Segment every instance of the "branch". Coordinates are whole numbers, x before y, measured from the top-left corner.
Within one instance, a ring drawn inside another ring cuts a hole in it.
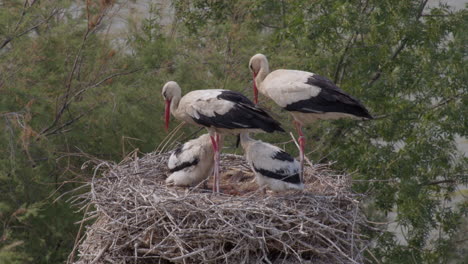
[[[420,186],[424,186],[435,185],[447,183],[452,183],[452,184],[456,182],[455,180],[438,180],[440,181],[436,181],[420,184]]]
[[[60,126],[51,131],[47,133],[43,134],[43,136],[47,136],[60,133],[62,129],[66,127],[71,125],[83,117],[87,114],[93,111],[96,107],[94,105],[94,107],[74,118],[69,120]]]
[[[16,35],[8,37],[0,44],[0,50],[4,48],[9,43],[15,39],[25,35],[33,30],[37,28],[43,24],[48,23],[51,18],[57,14],[58,10],[59,9],[53,9],[51,14],[44,20],[20,33]],[[14,31],[15,33],[18,28],[19,24],[18,23]]]
[[[384,65],[384,66],[396,58],[405,47],[409,39],[405,36],[400,42],[400,43],[392,54],[390,58]],[[373,75],[368,83],[368,87],[374,84],[378,79],[380,79],[383,69],[383,67],[379,67],[379,68]],[[424,0],[421,4],[419,12],[415,20],[418,21],[423,15],[424,8],[425,8],[429,0]]]
[[[338,84],[338,81],[339,73],[341,69],[348,51],[350,48],[355,39],[356,39],[357,33],[353,33],[349,39],[348,40],[342,54],[341,55],[336,67],[334,77],[334,83]]]
[[[15,26],[15,30],[14,28],[13,32],[16,32],[23,19],[26,14],[27,8],[28,0],[25,0],[24,2],[22,11],[20,17],[17,22]]]
[[[400,43],[391,56],[388,62],[387,63],[395,59],[398,55],[405,47],[408,41],[408,40],[406,37],[402,39]],[[382,67],[379,67],[379,68],[376,73],[375,72],[368,85],[370,86],[380,78],[382,73]]]
[[[438,103],[439,104],[432,105],[426,109],[427,110],[420,112],[424,114],[437,109],[447,104],[465,94],[464,92],[460,92]],[[374,117],[374,119],[383,119],[402,112],[410,113],[418,104],[419,103],[414,103],[411,107],[404,109],[401,111],[391,113],[378,116]],[[426,99],[423,100],[427,100],[427,97]],[[407,119],[410,120],[412,119]]]
[[[63,114],[69,105],[70,102],[69,99],[71,88],[71,84],[75,73],[79,58],[80,58],[83,49],[86,42],[87,37],[90,32],[89,28],[88,28],[83,37],[83,39],[77,54],[74,61],[71,72],[70,72],[66,82],[66,91],[64,101],[60,109],[56,114],[55,118],[51,125],[41,131],[40,134],[44,134],[55,126],[61,118]]]
[[[141,68],[139,69],[134,70],[127,72],[123,72],[112,74],[108,76],[100,81],[90,86],[79,91],[73,95],[69,97],[68,101],[66,101],[64,105],[65,107],[60,110],[63,111],[68,108],[68,107],[73,99],[79,96],[85,92],[89,89],[94,88],[99,86],[106,81],[118,76],[128,75],[136,72],[142,70]],[[93,108],[80,115],[79,116],[68,121],[64,124],[58,127],[51,131],[48,130],[50,130],[58,123],[59,119],[54,120],[54,123],[39,133],[39,135],[47,136],[49,135],[56,134],[61,130],[66,127],[72,124],[80,119],[85,115],[91,112],[96,107],[93,107]]]
[[[115,77],[119,76],[123,76],[131,74],[142,70],[144,68],[140,68],[131,71],[125,72],[115,73],[110,75],[106,77],[100,81],[92,85],[82,89],[74,94],[74,95],[70,97],[70,101],[75,98],[79,96],[85,92],[89,89],[98,87],[99,86],[103,83]]]
[[[90,19],[89,10],[89,0],[86,3],[87,16],[88,20],[88,25],[86,30],[83,36],[82,41],[79,48],[74,60],[72,67],[65,84],[66,90],[64,97],[63,103],[56,115],[52,124],[45,128],[39,133],[42,135],[49,135],[47,132],[55,126],[56,126],[71,102],[71,98],[70,98],[73,79],[76,73],[78,63],[82,55],[83,50],[90,34],[94,33],[102,21],[106,13],[106,9],[102,10],[97,20],[90,24],[89,17]]]
[[[453,15],[450,14],[423,14],[422,17],[449,17]]]
[[[334,82],[339,85],[344,74],[345,68],[344,64],[346,56],[349,50],[356,40],[359,35],[359,32],[353,32],[353,33],[347,41],[345,48],[342,53],[336,67],[334,75]],[[359,24],[363,21],[360,20],[367,15],[366,10],[368,6],[369,1],[367,0],[366,0],[363,7],[361,8],[360,13],[359,19],[357,23]]]
[[[270,28],[279,29],[280,29],[283,27],[270,25],[263,23],[265,22],[259,21],[257,22],[262,26]]]

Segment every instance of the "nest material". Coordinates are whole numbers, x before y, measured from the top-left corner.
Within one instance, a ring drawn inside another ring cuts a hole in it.
[[[93,206],[94,211],[85,213],[85,219],[97,217],[95,223],[87,228],[86,234],[78,248],[78,259],[75,263],[272,263],[363,263],[363,250],[368,246],[368,241],[359,233],[365,222],[359,211],[357,195],[350,193],[349,176],[331,171],[328,165],[307,166],[305,173],[306,189],[302,192],[270,193],[263,195],[253,180],[253,174],[242,156],[222,154],[221,169],[223,194],[212,195],[209,181],[207,187],[188,188],[166,187],[164,181],[168,174],[166,165],[169,154],[150,153],[142,158],[132,158],[118,165],[107,164],[110,168],[100,177],[95,177],[90,183],[91,191],[80,201]]]

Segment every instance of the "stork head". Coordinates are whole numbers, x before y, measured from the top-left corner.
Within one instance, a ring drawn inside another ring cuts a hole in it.
[[[174,99],[179,100],[181,97],[181,89],[179,85],[175,82],[173,81],[169,81],[163,86],[162,91],[162,95],[165,101],[165,127],[166,131],[168,130],[170,118],[171,104],[171,103]]]
[[[268,73],[268,61],[265,55],[259,53],[255,55],[250,59],[249,64],[249,68],[252,73],[253,73],[254,93],[254,103],[257,104],[258,102],[258,89],[256,80],[259,73],[262,69],[267,75]],[[263,79],[266,76],[262,76]]]

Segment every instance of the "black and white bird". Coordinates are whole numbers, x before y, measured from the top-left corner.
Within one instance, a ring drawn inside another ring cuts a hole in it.
[[[274,191],[284,191],[293,189],[298,190],[304,189],[304,185],[300,177],[300,163],[290,155],[279,148],[273,145],[257,140],[250,138],[248,133],[242,133],[240,136],[240,141],[244,151],[246,159],[254,172],[256,180],[259,186],[264,189],[266,187]]]
[[[325,77],[310,72],[295,70],[288,70],[282,69],[269,72],[269,65],[266,56],[262,54],[256,54],[249,60],[249,67],[253,74],[255,103],[258,103],[258,91],[270,98],[277,104],[285,110],[290,112],[294,119],[294,123],[299,135],[301,171],[301,176],[304,162],[304,154],[305,138],[302,131],[302,126],[320,119],[336,119],[347,117],[362,119],[371,119],[373,118],[369,112],[359,100],[346,93],[337,86],[330,80]]]
[[[213,151],[209,134],[204,134],[197,138],[189,141],[178,147],[171,155],[168,161],[168,167],[171,173],[171,174],[166,180],[166,185],[185,186],[195,186],[207,178],[212,173],[214,165]]]
[[[166,102],[165,119],[166,130],[168,128],[171,111],[176,119],[198,126],[206,127],[209,132],[214,152],[214,182],[213,187],[214,191],[219,192],[219,160],[222,141],[221,137],[226,134],[238,134],[242,132],[264,132],[271,133],[277,131],[284,132],[279,123],[275,120],[263,110],[255,105],[245,96],[237,92],[219,89],[201,90],[191,91],[182,97],[180,87],[176,82],[170,81],[165,84],[162,90],[162,95]]]

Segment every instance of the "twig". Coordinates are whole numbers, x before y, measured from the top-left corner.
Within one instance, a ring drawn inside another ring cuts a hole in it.
[[[348,39],[344,49],[336,66],[334,77],[334,81],[337,85],[338,84],[341,82],[338,78],[339,78],[339,74],[342,68],[342,66],[344,62],[348,51],[354,42],[357,36],[357,33],[353,33],[349,39]]]
[[[131,74],[142,70],[142,68],[138,68],[140,69],[131,70],[131,71],[115,73],[110,75],[106,77],[94,84],[80,90],[73,95],[71,96],[70,100],[77,97],[81,95],[85,92],[90,89],[95,88],[99,86],[105,82],[109,80],[118,76],[122,76],[129,75]]]
[[[108,248],[110,244],[111,243],[109,243],[105,245],[101,250],[96,257],[90,264],[94,264],[97,263],[103,254]]]
[[[72,251],[69,255],[68,259],[67,260],[67,264],[72,263],[73,260],[75,256],[76,251],[79,245],[78,243],[80,239],[82,230],[83,230],[83,226],[85,221],[81,221],[79,229],[77,233]],[[91,204],[87,204],[86,208],[83,215],[83,220],[87,214]]]
[[[43,24],[47,23],[50,19],[58,13],[58,11],[57,9],[53,9],[53,10],[49,16],[45,19],[33,26],[32,26],[29,28],[20,33],[13,36],[7,37],[0,45],[0,50],[2,49],[12,41],[24,35],[25,35],[31,31],[36,29]],[[14,30],[15,33],[18,30],[19,24],[23,18],[26,13],[24,10],[23,13]],[[26,3],[28,1],[27,0],[24,2]]]
[[[81,43],[75,56],[71,69],[65,82],[65,92],[63,96],[63,102],[60,107],[56,114],[54,119],[50,125],[43,129],[39,134],[44,135],[50,130],[57,125],[59,121],[65,112],[68,108],[71,102],[70,97],[71,96],[72,82],[77,71],[78,63],[81,59],[82,54],[86,43],[90,35],[95,32],[99,25],[102,21],[106,13],[106,9],[102,10],[94,26],[90,26],[90,20],[89,5],[90,5],[89,1],[86,1],[86,7],[88,23],[88,26],[82,37]]]
[[[191,263],[212,262],[240,263],[247,260],[252,263],[277,261],[274,252],[280,255],[283,262],[305,262],[313,259],[315,263],[339,263],[362,262],[365,249],[369,242],[358,232],[365,222],[357,211],[356,196],[350,192],[350,183],[345,175],[335,173],[325,164],[315,164],[313,175],[310,169],[305,175],[310,183],[304,192],[280,193],[264,197],[259,194],[260,190],[251,182],[251,177],[241,177],[232,183],[225,175],[222,182],[224,191],[228,186],[242,188],[231,194],[226,193],[214,196],[198,188],[186,190],[177,187],[171,188],[164,185],[164,181],[167,176],[167,163],[170,153],[153,152],[137,159],[131,153],[118,166],[104,162],[96,166],[90,183],[91,192],[77,196],[91,204],[96,210],[82,219],[100,216],[94,225],[87,229],[87,237],[79,247],[79,260],[88,263],[98,258],[111,262],[124,258],[153,261],[164,260]],[[227,154],[222,156],[222,171],[236,170],[246,175],[251,173],[243,156]],[[108,166],[109,170],[104,172],[102,177],[96,177],[102,166]],[[128,252],[140,253],[129,256]],[[176,137],[175,132],[167,137]]]

